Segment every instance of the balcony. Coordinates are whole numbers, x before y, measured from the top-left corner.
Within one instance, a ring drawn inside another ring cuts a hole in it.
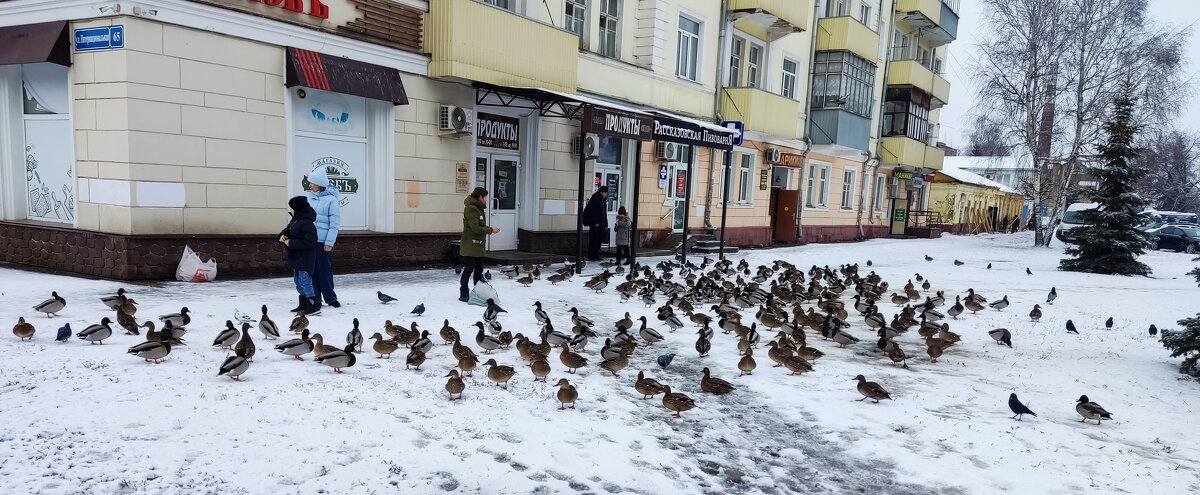
[[[931,40],[935,47],[950,43],[956,39],[959,18],[957,12],[957,0],[897,0],[895,10],[900,13],[896,22],[906,32],[922,31],[922,35]]]
[[[818,19],[816,51],[847,50],[873,63],[878,60],[879,40],[878,34],[857,20],[847,16]]]
[[[579,39],[574,34],[475,0],[430,0],[425,25],[425,45],[431,57],[428,74],[432,77],[452,77],[510,87],[538,87],[571,93],[577,92],[578,49]]]
[[[915,167],[922,167],[934,170],[942,170],[945,150],[929,146],[922,142],[905,136],[894,136],[882,138],[880,149],[880,156],[884,163],[904,165]]]
[[[813,145],[835,145],[867,152],[871,133],[871,119],[857,115],[839,108],[811,108],[810,113],[810,123],[809,136]]]
[[[768,41],[773,41],[788,34],[800,32],[807,28],[809,16],[813,10],[811,0],[730,0],[728,6],[731,21],[747,18],[766,29],[768,33]]]
[[[747,129],[771,134],[782,138],[791,139],[800,138],[799,125],[801,110],[801,102],[756,88],[726,88],[722,95],[721,109],[724,120],[740,120],[744,122]]]
[[[936,109],[948,103],[950,85],[946,80],[914,60],[890,61],[887,85],[909,85],[914,86],[930,94],[934,99],[931,109]]]

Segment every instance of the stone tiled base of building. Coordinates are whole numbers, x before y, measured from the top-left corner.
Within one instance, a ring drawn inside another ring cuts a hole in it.
[[[857,226],[851,225],[847,226],[804,226],[804,242],[809,243],[843,242],[859,240],[859,230]],[[876,226],[868,226],[864,225],[862,229],[863,233],[863,238],[867,239],[888,237],[888,227]]]
[[[0,222],[0,261],[120,280],[172,279],[185,246],[189,246],[203,259],[216,258],[219,277],[287,273],[286,254],[274,236],[250,235],[207,235],[127,236],[83,231],[69,228],[12,222]],[[451,240],[457,239],[459,234],[392,234],[347,232],[340,234],[335,252],[335,266],[340,270],[362,270],[402,268],[428,263],[439,263],[448,260]]]

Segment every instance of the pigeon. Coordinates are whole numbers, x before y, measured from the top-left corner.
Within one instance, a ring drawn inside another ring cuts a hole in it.
[[[925,261],[930,262],[934,261],[932,260],[934,259],[930,256],[926,254],[924,257]]]
[[[1111,330],[1113,326],[1114,322],[1113,318],[1111,317],[1110,317],[1106,320],[1105,325],[1107,330]]]
[[[1055,286],[1054,288],[1053,286],[1047,297],[1046,303],[1049,304],[1053,304],[1053,301],[1057,298],[1057,294]]]
[[[250,315],[246,314],[235,308],[235,319],[240,323],[257,323]]]
[[[69,323],[68,323],[58,329],[57,333],[56,340],[60,342],[67,342],[70,338],[73,332],[71,328]],[[1157,331],[1152,324],[1151,329],[1151,336]]]
[[[381,303],[385,304],[398,300],[390,295],[385,294],[380,291],[377,291],[377,298]]]
[[[1154,336],[1157,335],[1158,331],[1157,327],[1153,324],[1151,324],[1148,331],[1150,336]],[[62,335],[62,331],[60,329],[60,336]],[[69,331],[69,325],[68,327],[68,333]]]
[[[992,263],[989,263],[986,268],[990,270],[992,267]]]
[[[1011,393],[1008,402],[1009,408],[1015,415],[1012,417],[1020,421],[1022,415],[1027,414],[1037,417],[1038,416],[1025,405],[1019,401],[1015,393]]]
[[[959,260],[955,259],[953,263],[957,266],[961,266],[965,264],[965,263]]]
[[[671,363],[675,355],[676,354],[666,354],[657,356],[657,362],[661,368],[666,368]]]
[[[871,260],[867,260],[866,263],[867,266],[872,266],[873,264]]]
[[[1079,333],[1071,320],[1066,321],[1066,328],[1068,333],[1078,334]]]
[[[414,308],[411,313],[418,316],[422,315],[425,311],[425,307],[423,303],[419,304],[415,307]]]
[[[1026,274],[1028,275],[1032,275],[1032,273],[1031,271],[1027,266],[1026,270]]]

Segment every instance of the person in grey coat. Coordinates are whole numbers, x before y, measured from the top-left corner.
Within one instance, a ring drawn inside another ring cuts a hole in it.
[[[618,264],[623,264],[630,261],[630,251],[632,227],[632,222],[625,207],[621,206],[619,208],[615,223],[616,260]]]

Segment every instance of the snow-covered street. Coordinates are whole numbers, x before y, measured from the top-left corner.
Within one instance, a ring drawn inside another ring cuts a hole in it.
[[[754,374],[739,377],[737,339],[716,329],[710,357],[698,358],[694,323],[671,334],[652,308],[614,292],[618,277],[599,295],[582,286],[598,267],[557,286],[540,279],[527,288],[493,270],[505,330],[537,336],[533,304],[540,300],[559,331],[570,333],[570,306],[596,321],[598,336],[583,353],[590,364],[571,375],[552,351],[548,384],[535,381],[515,348],[483,353],[473,338],[484,308],[457,302],[457,277],[449,270],[338,275],[341,309],[325,308],[309,328],[340,348],[356,317],[366,337],[381,331],[385,320],[407,327],[414,321],[437,343],[420,370],[405,369],[405,348],[381,360],[367,341],[356,365],[339,374],[305,356],[304,363],[276,352],[254,327],[257,355],[239,383],[216,373],[229,353],[208,345],[238,309],[257,318],[262,303],[282,328],[290,322],[295,293],[290,278],[189,283],[132,284],[0,269],[0,321],[11,326],[22,315],[38,329],[32,342],[21,342],[4,327],[0,380],[0,485],[5,493],[645,493],[1195,493],[1200,490],[1199,384],[1185,377],[1148,327],[1175,328],[1175,321],[1200,311],[1200,290],[1186,272],[1196,266],[1189,256],[1160,250],[1141,257],[1155,271],[1149,279],[1058,272],[1061,249],[1030,248],[1032,233],[816,245],[739,253],[753,268],[780,258],[800,267],[859,263],[861,276],[875,270],[897,292],[918,272],[950,300],[971,288],[994,302],[1007,294],[1011,307],[945,319],[962,340],[932,364],[915,329],[895,339],[909,354],[907,370],[882,357],[848,290],[843,296],[857,343],[844,350],[809,330],[807,342],[825,353],[811,372],[794,377],[767,358],[765,327]],[[77,331],[114,313],[98,301],[123,286],[138,303],[138,322],[187,307],[193,312],[185,342],[157,366],[125,352],[146,337],[128,335],[113,322],[114,335],[102,345],[54,341],[54,333],[67,322]],[[437,335],[445,318],[484,362],[491,357],[518,370],[507,391],[492,385],[481,362],[460,401],[446,401],[445,376],[457,362]],[[618,378],[598,368],[600,347],[626,312],[645,317],[667,338],[636,351]],[[695,400],[696,408],[674,419],[658,397],[646,401],[632,387],[639,370]],[[1082,394],[1113,412],[1113,421],[1081,423],[1074,402]],[[894,401],[861,401],[853,379],[858,373],[888,389]],[[704,366],[738,388],[726,396],[707,395],[698,387]],[[566,377],[580,392],[577,409],[559,410],[554,382]],[[50,319],[30,309],[53,291],[68,300],[60,316]],[[1014,391],[1039,416],[1013,420],[1006,401]],[[1012,332],[1013,348],[997,345],[986,331],[1003,326]],[[900,309],[885,296],[877,304],[888,321]],[[1046,315],[1036,324],[1027,315],[1038,302]],[[378,289],[399,299],[385,306],[375,296]],[[667,352],[677,354],[665,369],[655,359]],[[422,317],[408,314],[419,302],[428,308]],[[1063,329],[1068,318],[1080,329],[1077,336]],[[1059,296],[1052,306],[1044,301],[1052,286]],[[742,311],[747,326],[757,308]]]

